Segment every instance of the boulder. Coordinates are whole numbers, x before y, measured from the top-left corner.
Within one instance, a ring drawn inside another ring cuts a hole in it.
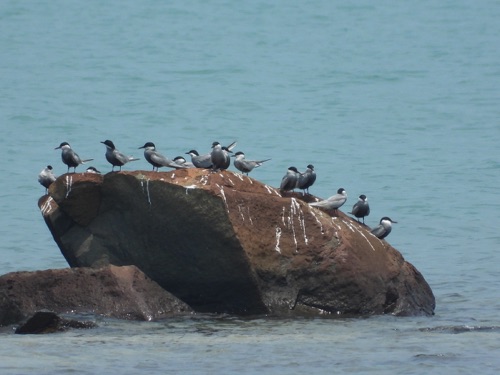
[[[187,305],[163,289],[134,266],[120,267],[110,265],[98,269],[88,268],[72,268],[27,272],[14,272],[0,276],[0,306],[1,316],[0,325],[8,325],[17,323],[42,310],[48,310],[55,313],[98,314],[110,317],[125,319],[144,320],[158,319],[175,314],[188,313],[192,311]]]
[[[107,265],[135,265],[162,287],[198,311],[215,313],[297,315],[322,313],[344,315],[390,314],[400,315],[434,314],[435,301],[432,291],[421,274],[388,243],[373,236],[368,228],[342,213],[324,212],[307,204],[316,197],[296,193],[282,194],[276,189],[246,176],[229,171],[215,172],[199,169],[186,169],[167,172],[115,172],[104,175],[86,174],[65,174],[49,187],[49,195],[38,200],[41,212],[58,246],[71,267],[101,267]]]

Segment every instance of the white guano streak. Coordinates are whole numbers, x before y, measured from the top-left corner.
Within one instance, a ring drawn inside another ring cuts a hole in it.
[[[282,231],[280,227],[278,226],[276,226],[276,240],[275,251],[276,251],[281,254],[281,250],[279,245],[280,241],[280,239]]]
[[[200,184],[205,185],[208,183],[208,175],[204,175],[200,180]]]
[[[276,191],[277,190],[273,188],[268,185],[264,185],[264,186],[270,195],[271,194],[276,194],[278,196],[282,196]]]
[[[355,229],[353,228],[351,224],[341,219],[342,222],[354,233],[355,233]]]
[[[345,220],[341,220],[354,232],[356,231],[363,236],[374,252],[375,251],[376,251],[372,244],[371,243],[365,235],[356,227],[352,226],[352,224],[344,221]]]
[[[141,185],[143,193],[146,193],[147,199],[150,206],[151,206],[151,201],[149,187],[149,179],[143,180],[145,179],[141,179]],[[146,181],[146,187],[144,187],[144,181]]]
[[[65,198],[69,198],[68,197],[72,189],[72,176],[68,175],[66,175],[65,183],[66,185],[67,191],[65,197]]]
[[[245,218],[242,210],[241,205],[238,205],[238,210],[242,219],[243,223],[245,220]]]
[[[193,184],[194,185],[191,185],[185,186],[186,194],[187,195],[189,190],[192,189],[196,189],[197,187],[197,186]]]
[[[42,216],[48,215],[51,212],[52,208],[52,204],[53,198],[49,196],[49,197],[42,206],[41,209]]]
[[[291,198],[291,203],[294,207],[294,213],[298,213],[298,218],[300,227],[301,227],[303,232],[304,242],[307,246],[308,244],[308,239],[306,233],[305,223],[304,214],[302,210],[300,205],[295,198]]]
[[[242,181],[244,181],[244,178],[242,173],[238,173],[232,172],[234,176],[235,176]]]
[[[223,199],[227,212],[229,213],[229,209],[226,197],[224,191],[223,187],[218,184],[215,185],[220,189],[220,192]]]
[[[250,213],[250,208],[248,207],[246,207],[242,204],[239,204],[238,206],[238,210],[242,219],[243,222],[245,222],[245,212],[248,217],[249,222],[252,226],[253,225],[253,221],[251,216]],[[246,208],[246,210],[244,209]]]
[[[293,215],[295,215],[295,207],[293,203],[293,200],[294,198],[291,199],[290,211],[290,215],[288,215],[288,228],[291,228],[295,245],[296,251],[297,251],[298,246],[298,242],[297,242],[295,230],[294,225],[294,220]]]
[[[319,225],[320,226],[320,230],[321,234],[324,234],[324,231],[323,226],[321,222],[318,218],[314,212],[314,210],[310,209],[309,211]]]
[[[337,224],[335,223],[335,219],[337,218],[333,217],[331,218],[332,220],[332,224],[338,229],[336,230],[341,230],[341,227]]]
[[[253,225],[253,221],[251,216],[250,213],[250,209],[248,206],[247,208],[249,220],[251,224],[252,225]]]

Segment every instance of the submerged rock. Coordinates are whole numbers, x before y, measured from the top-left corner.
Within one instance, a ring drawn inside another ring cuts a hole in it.
[[[384,240],[380,240],[371,234],[368,228],[340,212],[334,216],[309,206],[306,201],[314,197],[291,193],[282,197],[278,190],[248,177],[228,171],[215,173],[200,169],[187,169],[168,172],[149,172],[141,171],[109,173],[105,175],[85,174],[65,174],[50,186],[49,195],[41,198],[38,205],[57,244],[71,267],[100,267],[106,265],[135,265],[162,287],[198,311],[243,314],[282,314],[327,313],[357,315],[388,313],[398,315],[433,314],[435,302],[431,289],[421,274]]]
[[[15,334],[42,334],[60,332],[73,328],[74,329],[88,329],[98,327],[95,323],[88,321],[85,322],[67,319],[63,318],[52,312],[46,311],[38,311],[22,325],[15,330]]]
[[[85,268],[60,269],[30,272],[14,272],[0,276],[0,311],[2,311],[0,326],[14,324],[32,315],[41,310],[48,310],[55,313],[89,313],[124,319],[151,320],[166,317],[174,314],[187,313],[193,311],[185,304],[163,289],[134,266],[119,267],[110,265],[99,269]]]

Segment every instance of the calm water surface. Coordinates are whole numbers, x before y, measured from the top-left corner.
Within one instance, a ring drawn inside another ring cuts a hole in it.
[[[36,203],[43,191],[36,181],[36,175],[48,163],[61,175],[66,169],[54,147],[67,140],[83,158],[94,158],[93,165],[104,172],[110,171],[101,141],[111,138],[122,152],[142,156],[138,147],[151,140],[164,153],[172,158],[194,148],[206,153],[214,139],[226,143],[236,140],[249,159],[273,158],[253,173],[253,177],[277,187],[288,166],[295,165],[302,171],[309,162],[315,165],[319,177],[311,192],[325,198],[342,186],[348,191],[347,212],[359,194],[367,194],[373,211],[366,222],[373,227],[386,214],[399,222],[387,240],[423,273],[437,297],[436,315],[430,318],[302,319],[294,320],[263,318],[244,320],[233,317],[196,316],[159,322],[126,322],[98,318],[99,329],[44,336],[17,336],[4,329],[0,343],[0,372],[12,374],[45,373],[98,373],[116,371],[126,374],[187,373],[372,373],[439,374],[443,372],[496,374],[500,369],[499,219],[500,145],[500,47],[500,4],[495,1],[422,1],[415,4],[392,1],[371,2],[303,1],[272,2],[182,1],[6,1],[0,2],[0,101],[2,176],[0,183],[0,273],[67,267],[42,219]],[[144,159],[123,169],[151,169]]]

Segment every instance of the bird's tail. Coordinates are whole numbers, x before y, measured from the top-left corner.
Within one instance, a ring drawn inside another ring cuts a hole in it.
[[[129,158],[128,156],[128,161],[135,161],[140,160],[140,158],[136,158],[131,156]]]
[[[236,146],[237,142],[238,141],[236,141],[232,142],[229,146],[225,147],[230,151]]]
[[[165,166],[168,167],[178,169],[184,169],[188,168],[188,167],[178,164],[174,162],[168,162],[170,163],[166,163]]]
[[[88,159],[82,160],[82,164],[86,163],[87,162],[95,160],[92,158],[90,159]]]

